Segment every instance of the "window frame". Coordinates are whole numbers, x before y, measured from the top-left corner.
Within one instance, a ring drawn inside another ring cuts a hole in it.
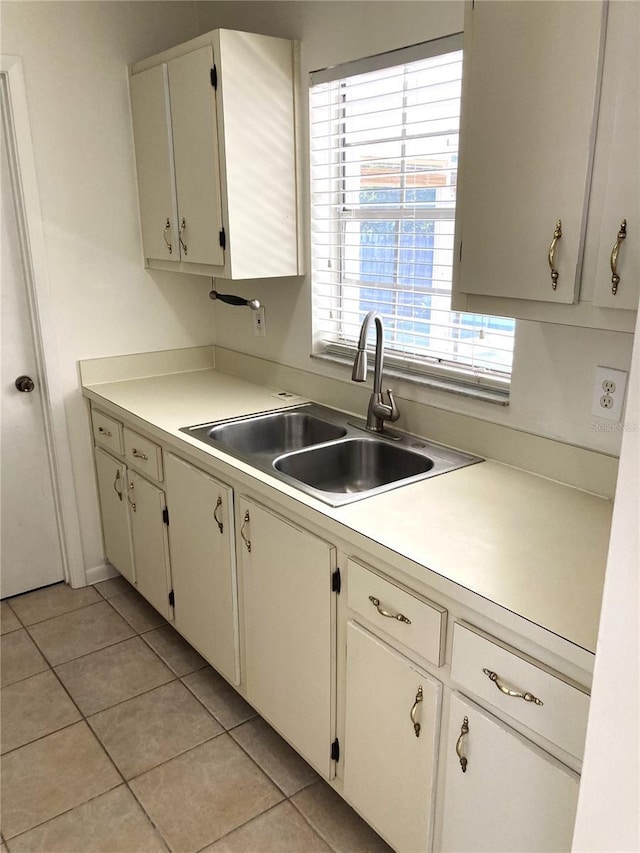
[[[387,218],[394,221],[451,219],[451,203],[445,201],[445,206],[405,208],[401,199],[397,206],[367,208],[357,204],[347,207],[343,164],[340,157],[336,163],[330,153],[339,149],[334,146],[328,153],[327,172],[337,182],[332,203],[326,205],[327,209],[340,209],[341,213],[327,220],[326,231],[332,242],[322,257],[329,267],[321,273],[316,267],[316,238],[311,234],[312,261],[312,357],[348,362],[355,352],[357,342],[344,340],[352,337],[339,331],[340,320],[335,318],[348,315],[344,306],[344,290],[350,286],[344,275],[345,261],[342,251],[345,244],[340,235],[349,221],[370,221]],[[386,363],[393,373],[410,382],[447,387],[461,394],[467,389],[475,396],[486,389],[488,398],[496,402],[508,401],[512,371],[490,370],[425,353],[414,357],[396,354],[388,347],[385,355]],[[312,230],[316,221],[314,217],[314,134],[312,124],[317,113],[311,101],[315,86],[322,83],[332,83],[361,74],[398,67],[410,62],[462,51],[462,34],[456,34],[428,42],[312,72],[309,79],[310,162]],[[317,307],[321,302],[338,307],[333,312],[329,306],[327,314],[334,314],[337,341],[326,340],[331,335],[326,326],[318,330]],[[464,315],[481,317],[470,312],[451,311],[451,323],[461,322]],[[439,294],[437,284],[429,290],[429,295],[451,295],[450,284]],[[400,293],[402,289],[397,273],[389,289]],[[394,261],[396,274],[401,261],[399,255]],[[514,320],[513,336],[514,342],[516,329]],[[338,117],[332,120],[337,123],[342,119]],[[347,210],[349,217],[342,215]],[[394,310],[394,316],[401,318]]]

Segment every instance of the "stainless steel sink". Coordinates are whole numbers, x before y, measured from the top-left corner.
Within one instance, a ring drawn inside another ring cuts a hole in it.
[[[274,466],[277,470],[317,490],[344,495],[357,494],[424,474],[434,469],[434,461],[429,457],[375,438],[352,438],[330,444],[285,455],[275,461]]]
[[[258,453],[278,455],[343,437],[346,433],[346,429],[303,410],[290,410],[267,414],[205,428],[208,439],[219,444],[229,450],[244,454]],[[194,431],[199,438],[198,432]]]
[[[366,431],[364,422],[336,410],[314,404],[305,404],[294,408],[223,421],[184,427],[182,431],[332,506],[339,506],[469,465],[483,460],[409,434],[387,431],[381,434]]]

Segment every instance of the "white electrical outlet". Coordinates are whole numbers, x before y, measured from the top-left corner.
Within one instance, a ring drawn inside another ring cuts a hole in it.
[[[595,375],[591,413],[597,417],[616,422],[620,422],[622,415],[628,372],[601,366],[597,366]]]
[[[254,330],[254,335],[258,337],[266,337],[266,329],[265,310],[264,306],[261,306],[253,312]]]

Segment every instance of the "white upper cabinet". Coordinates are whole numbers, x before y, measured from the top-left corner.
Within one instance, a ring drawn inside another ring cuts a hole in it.
[[[617,37],[608,35],[605,52],[606,5],[601,2],[544,3],[479,0],[466,6],[460,163],[452,305],[458,310],[611,329],[632,330],[631,320],[624,312],[604,310],[600,307],[632,307],[592,299],[586,281],[593,271],[584,269],[585,241],[593,238],[587,224],[593,164],[603,59],[606,51],[609,74],[623,73]],[[611,164],[616,146],[602,143],[601,159]],[[610,195],[619,196],[621,191],[612,185]],[[610,254],[619,222],[607,249]],[[619,98],[615,82],[610,97]],[[621,197],[613,206],[625,207]]]
[[[135,64],[131,70],[131,96],[144,255],[148,267],[236,279],[300,275],[299,250],[295,69],[296,47],[292,41],[220,29]]]
[[[211,70],[214,66],[212,45],[206,45],[170,61],[168,65],[176,187],[179,217],[178,247],[183,261],[220,266],[224,264],[223,242],[220,238],[223,228],[221,207],[218,139],[215,109],[215,91],[211,83]]]
[[[593,191],[586,250],[583,288],[592,288],[594,304],[602,307],[637,310],[640,290],[640,109],[640,4],[631,2],[616,2],[609,5],[607,32],[607,50],[605,56],[600,117],[595,155]],[[591,254],[597,247],[597,257],[592,261]],[[619,231],[626,235],[618,239]]]
[[[130,83],[132,109],[143,245],[145,257],[179,261],[180,254],[177,242],[178,229],[168,83],[167,65],[162,63],[132,77]]]

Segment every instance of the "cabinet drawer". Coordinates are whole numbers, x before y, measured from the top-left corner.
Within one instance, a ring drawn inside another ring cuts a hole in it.
[[[451,677],[462,688],[486,701],[576,757],[582,760],[589,704],[589,694],[535,661],[466,626],[456,623],[454,626]],[[525,694],[527,698],[507,694],[502,690]]]
[[[132,466],[143,472],[156,481],[162,481],[163,477],[162,454],[161,448],[152,441],[125,427],[124,436],[125,457]]]
[[[444,662],[444,644],[446,629],[446,609],[406,592],[373,572],[349,559],[348,564],[348,606],[368,623],[413,650],[422,657],[439,666]]]
[[[98,411],[92,410],[92,428],[95,444],[113,452],[114,454],[122,455],[124,451],[123,434],[123,425],[117,421]]]

